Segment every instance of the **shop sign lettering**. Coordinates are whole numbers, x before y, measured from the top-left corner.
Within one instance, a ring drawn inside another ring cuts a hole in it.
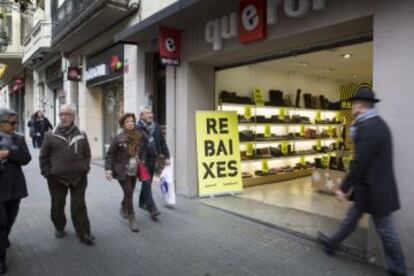
[[[326,0],[267,0],[264,7],[261,0],[241,0],[240,14],[234,12],[228,15],[213,19],[207,22],[205,28],[205,41],[213,46],[213,50],[222,50],[224,41],[238,37],[242,43],[246,43],[266,38],[266,30],[267,26],[273,26],[279,24],[279,15],[282,11],[287,16],[291,18],[300,18],[306,15],[311,10],[318,12],[326,9]],[[266,24],[262,23],[264,17],[266,20]]]
[[[107,68],[106,64],[102,64],[89,68],[86,72],[86,79],[87,81],[91,80],[107,75]]]

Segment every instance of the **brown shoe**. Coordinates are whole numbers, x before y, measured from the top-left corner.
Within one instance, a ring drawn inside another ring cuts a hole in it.
[[[139,232],[138,222],[137,224],[137,222],[134,214],[130,214],[128,217],[129,227],[132,232]]]
[[[125,219],[129,218],[128,217],[128,215],[126,211],[122,205],[121,204],[120,213],[121,217]]]

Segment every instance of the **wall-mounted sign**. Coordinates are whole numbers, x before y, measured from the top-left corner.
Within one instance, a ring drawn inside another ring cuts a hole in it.
[[[299,18],[304,16],[312,10],[318,12],[326,9],[326,0],[240,0],[240,11],[208,21],[205,26],[205,41],[213,46],[213,50],[222,50],[224,41],[238,37],[242,43],[247,43],[267,38],[267,27],[278,24],[280,20],[279,15],[283,12],[287,17],[294,18]]]
[[[70,81],[81,81],[82,77],[82,69],[78,67],[68,67],[67,78]]]
[[[159,36],[159,40],[160,62],[165,65],[180,66],[181,50],[181,31],[179,30],[164,27],[160,27]]]
[[[24,78],[22,77],[15,77],[14,76],[13,81],[11,92],[12,93],[17,91],[24,87],[25,83]]]
[[[240,34],[239,38],[241,43],[249,43],[258,40],[265,39],[267,34],[266,7],[266,0],[241,0],[240,3],[239,29]]]
[[[87,66],[85,74],[86,83],[89,86],[97,85],[122,77],[124,73],[124,44],[119,44],[93,56],[87,58]]]

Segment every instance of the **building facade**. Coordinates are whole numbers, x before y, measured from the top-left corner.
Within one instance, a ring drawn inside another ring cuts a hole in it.
[[[383,101],[379,106],[380,112],[388,123],[393,133],[395,156],[395,166],[403,208],[395,216],[407,258],[407,264],[413,269],[414,244],[410,234],[414,229],[414,218],[410,215],[411,203],[410,198],[414,193],[411,183],[414,178],[413,170],[409,168],[409,160],[414,151],[409,141],[414,132],[408,119],[410,106],[414,101],[410,93],[412,64],[413,57],[408,54],[414,43],[413,37],[409,35],[413,20],[411,15],[414,10],[413,1],[402,1],[395,3],[386,1],[349,1],[300,1],[298,5],[291,1],[255,1],[264,3],[262,13],[267,15],[266,30],[249,36],[239,32],[239,23],[249,30],[249,24],[257,26],[259,20],[255,16],[244,15],[246,22],[238,18],[241,9],[239,0],[211,1],[194,0],[177,2],[149,18],[115,35],[115,41],[126,41],[130,43],[137,43],[143,52],[150,53],[154,52],[153,41],[157,39],[157,34],[160,26],[182,30],[181,47],[181,64],[178,68],[166,67],[166,118],[167,140],[174,155],[179,156],[176,163],[176,184],[178,193],[195,197],[198,193],[197,177],[196,134],[195,115],[197,111],[220,109],[220,91],[237,87],[237,92],[250,91],[256,83],[266,87],[277,76],[273,75],[264,81],[264,75],[269,73],[252,69],[262,62],[284,58],[295,57],[323,50],[333,52],[336,48],[363,45],[372,57],[367,75],[361,81],[372,82],[374,89]],[[379,255],[379,247],[371,224],[369,228],[367,251]],[[227,69],[238,68],[243,66],[251,66],[244,71],[240,69],[238,73],[225,73]],[[326,68],[326,73],[342,69]],[[310,82],[300,81],[302,88]],[[356,74],[350,74],[349,78],[359,78]],[[312,89],[325,89],[321,86]],[[137,94],[143,94],[142,88]],[[323,80],[324,75],[317,80]]]

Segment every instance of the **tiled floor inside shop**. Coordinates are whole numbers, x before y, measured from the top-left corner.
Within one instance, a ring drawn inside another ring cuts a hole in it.
[[[319,230],[329,235],[337,230],[347,210],[351,203],[347,202],[340,202],[332,195],[320,193],[314,190],[311,185],[311,178],[307,177],[300,179],[277,183],[244,188],[243,193],[232,196],[226,196],[201,199],[201,202],[212,207],[220,209],[260,222],[273,226],[279,229],[294,233],[307,238],[315,239]],[[361,255],[366,248],[368,225],[369,220],[366,215],[360,222],[359,226],[356,230],[343,244],[349,248],[346,250],[356,250],[355,254]]]
[[[340,202],[332,195],[320,193],[311,186],[311,177],[306,177],[289,181],[271,184],[256,186],[244,189],[243,193],[240,197],[257,201],[271,205],[299,210],[341,220],[344,216],[348,208],[353,203],[347,202]],[[360,226],[366,228],[368,227],[368,217],[364,217],[360,222]]]

